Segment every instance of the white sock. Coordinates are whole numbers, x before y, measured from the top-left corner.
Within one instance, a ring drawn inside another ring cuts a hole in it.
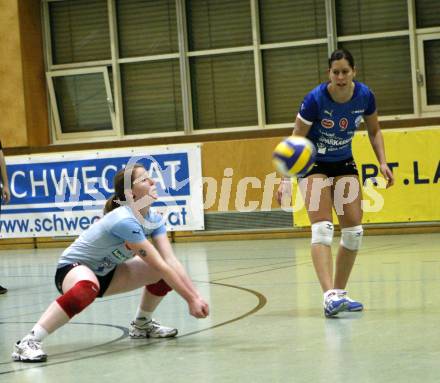
[[[32,329],[29,335],[34,339],[40,342],[46,338],[49,334],[43,327],[38,324],[36,324]]]
[[[135,317],[135,322],[147,322],[152,320],[152,312],[144,311],[139,307],[138,308]]]
[[[324,292],[324,301],[327,300],[328,296],[331,295],[336,294],[339,292],[335,289],[329,289],[331,290],[326,290],[328,291]]]

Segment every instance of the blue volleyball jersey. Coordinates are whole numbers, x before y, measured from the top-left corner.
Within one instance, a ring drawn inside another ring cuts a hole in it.
[[[121,206],[108,213],[102,218],[87,229],[62,253],[58,264],[58,268],[69,264],[78,263],[86,265],[97,275],[101,276],[105,275],[113,269],[117,265],[133,257],[133,253],[125,244],[126,242],[137,243],[144,241],[147,237],[154,237],[166,233],[166,229],[162,221],[162,216],[150,209],[145,219],[146,222],[144,226],[137,220],[132,210],[127,206]]]
[[[365,84],[355,81],[355,86],[352,99],[345,103],[338,103],[332,100],[327,88],[328,83],[322,83],[311,91],[304,99],[299,111],[298,116],[304,123],[311,126],[310,130],[307,136],[315,145],[317,150],[317,156],[315,160],[325,162],[332,162],[344,160],[352,157],[352,151],[351,144],[355,131],[359,126],[364,115],[368,116],[372,114],[376,111],[375,99],[374,95],[371,91]]]

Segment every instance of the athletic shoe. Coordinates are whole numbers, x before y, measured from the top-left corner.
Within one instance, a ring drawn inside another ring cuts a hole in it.
[[[47,354],[43,351],[42,346],[40,342],[27,336],[20,341],[17,342],[14,346],[14,350],[12,354],[12,358],[14,361],[31,362],[43,362],[47,360]]]
[[[348,297],[347,292],[343,290],[340,291],[341,296],[344,296],[348,303],[347,307],[345,311],[352,312],[357,312],[362,311],[364,307],[362,303],[354,300]]]
[[[3,294],[4,294],[9,290],[7,288],[0,286],[0,295]]]
[[[149,321],[142,324],[136,324],[133,320],[130,324],[129,329],[129,336],[136,339],[141,338],[162,338],[175,337],[179,331],[177,329],[164,326],[162,326],[156,321],[153,319]]]
[[[324,302],[324,313],[326,317],[332,317],[336,315],[340,312],[342,311],[346,311],[347,308],[349,303],[345,296],[337,293],[335,292],[331,292],[333,293],[328,294]]]

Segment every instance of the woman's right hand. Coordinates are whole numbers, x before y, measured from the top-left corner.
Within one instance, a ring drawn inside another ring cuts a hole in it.
[[[288,178],[282,178],[281,182],[277,190],[276,198],[278,202],[281,206],[283,206],[283,202],[287,197],[288,203],[290,203],[291,193],[291,180]]]
[[[5,204],[9,203],[10,199],[10,192],[9,187],[5,186],[4,187],[1,198],[2,196],[3,201]]]
[[[189,307],[189,310],[191,315],[197,318],[206,318],[209,314],[209,307],[208,303],[205,302],[203,298],[199,297],[198,297],[188,303]]]
[[[385,178],[387,182],[386,187],[387,188],[391,187],[394,183],[394,176],[391,170],[388,166],[387,163],[382,163],[384,164],[380,164],[380,169],[381,173]]]

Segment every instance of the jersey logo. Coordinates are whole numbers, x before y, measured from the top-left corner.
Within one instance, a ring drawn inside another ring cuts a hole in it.
[[[324,129],[329,129],[333,128],[334,124],[335,123],[331,120],[327,119],[323,119],[321,122],[322,127],[326,128]]]
[[[324,114],[326,114],[330,116],[331,118],[332,116],[333,110],[329,111],[328,110],[324,110]]]
[[[363,109],[358,109],[360,110],[354,110],[350,112],[353,114],[358,114],[363,113],[366,111]]]
[[[132,233],[135,234],[140,234],[140,230],[133,230]]]
[[[112,251],[112,254],[117,258],[122,261],[124,261],[125,260],[125,256],[119,251],[121,250],[116,249]]]
[[[348,125],[348,119],[344,117],[345,118],[340,119],[339,124],[339,126],[343,131],[347,129]]]

